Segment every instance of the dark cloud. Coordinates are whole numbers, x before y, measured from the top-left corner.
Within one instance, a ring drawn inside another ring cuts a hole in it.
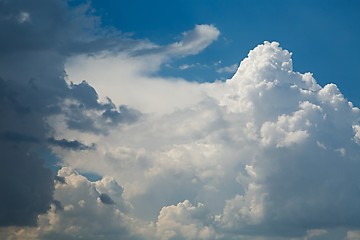
[[[47,141],[52,145],[53,145],[68,149],[73,150],[93,150],[95,147],[95,145],[88,146],[76,140],[71,141],[64,139],[56,140],[58,139],[51,138]]]
[[[52,202],[55,207],[55,210],[58,211],[63,211],[64,209],[60,201],[56,200],[53,200]]]
[[[54,176],[54,180],[57,182],[61,183],[62,184],[66,184],[65,178],[60,176]]]
[[[22,0],[0,0],[0,146],[0,179],[2,183],[0,205],[0,226],[18,225],[16,226],[36,225],[37,215],[47,211],[53,200],[53,177],[50,170],[43,167],[44,160],[38,157],[42,151],[52,145],[74,150],[82,150],[94,148],[75,140],[71,141],[65,139],[57,140],[52,137],[52,131],[46,119],[53,114],[60,114],[64,109],[64,99],[73,99],[79,103],[66,109],[69,127],[86,131],[97,130],[102,133],[101,124],[96,124],[96,117],[86,117],[84,110],[99,110],[103,112],[113,107],[110,103],[100,104],[95,90],[85,82],[75,85],[68,86],[65,80],[66,76],[64,67],[67,57],[80,53],[89,54],[108,48],[120,49],[127,46],[139,44],[109,29],[101,30],[99,19],[90,13],[91,9],[88,4],[76,6],[70,8],[66,0],[36,0],[32,1]],[[60,178],[54,179],[61,182]]]
[[[113,108],[109,108],[105,111],[104,111],[102,115],[106,120],[110,120],[111,123],[132,123],[138,120],[138,119],[141,115],[142,114],[138,111],[134,109],[124,105],[119,106],[119,110],[117,110]]]
[[[115,203],[114,202],[111,198],[110,196],[105,193],[101,193],[99,197],[99,198],[103,204],[107,204],[111,205]]]
[[[71,83],[70,89],[71,88],[72,97],[80,102],[81,105],[87,108],[101,109],[104,106],[98,102],[98,95],[95,89],[88,84],[84,79],[80,84],[77,84]]]
[[[122,104],[118,109],[109,97],[106,102],[100,102],[96,90],[84,80],[78,84],[71,83],[70,90],[71,95],[69,97],[76,101],[68,106],[67,118],[66,122],[69,129],[77,130],[81,132],[91,132],[99,134],[106,134],[114,125],[121,124],[128,124],[137,121],[142,114],[138,111]],[[96,113],[100,111],[100,114]],[[93,114],[88,114],[90,112]]]
[[[51,204],[53,191],[53,183],[51,171],[43,167],[43,160],[38,157],[38,153],[41,148],[47,148],[42,142],[46,133],[46,126],[42,119],[47,113],[47,108],[41,102],[39,98],[41,94],[37,97],[32,88],[11,82],[3,82],[6,86],[5,91],[0,91],[0,115],[2,116],[0,122],[0,181],[2,182],[1,191],[2,196],[0,202],[0,226],[4,226],[15,225],[19,226],[36,224],[38,214],[46,212]]]
[[[0,182],[2,183],[0,189],[1,193],[0,204],[0,226],[8,226],[12,225],[21,226],[28,225],[32,226],[36,224],[38,214],[45,213],[48,209],[52,201],[53,188],[51,171],[43,167],[43,163],[41,159],[33,153],[31,147],[26,144],[17,143],[0,140],[0,151],[1,155],[0,166]]]
[[[32,136],[19,133],[15,132],[11,132],[7,131],[6,132],[0,133],[0,139],[7,141],[16,142],[24,142],[35,143],[40,141],[36,138]]]

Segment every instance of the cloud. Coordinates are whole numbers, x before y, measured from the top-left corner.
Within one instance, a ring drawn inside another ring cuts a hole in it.
[[[0,146],[2,154],[0,172],[1,189],[0,214],[0,238],[35,239],[220,239],[357,239],[360,227],[359,180],[360,155],[360,110],[347,100],[334,83],[320,86],[310,73],[301,74],[293,70],[291,53],[281,48],[277,42],[259,44],[241,63],[233,77],[224,82],[204,83],[189,83],[183,79],[165,78],[155,75],[163,64],[172,59],[197,54],[218,38],[220,31],[212,25],[197,25],[176,42],[161,46],[146,40],[134,40],[115,31],[101,28],[100,19],[90,13],[91,7],[85,4],[72,9],[63,1],[36,0],[29,3],[25,1],[0,1],[0,28],[4,37],[0,39],[0,113],[2,120],[0,127]],[[62,167],[55,178],[39,156],[45,151],[49,151],[61,159]],[[91,182],[76,170],[104,176],[100,181]]]
[[[75,54],[84,53],[88,54],[97,52],[104,49],[119,49],[119,41],[122,48],[130,46],[134,47],[141,44],[120,34],[100,27],[99,18],[91,14],[89,5],[81,5],[70,8],[66,1],[54,0],[50,1],[40,0],[29,2],[21,1],[0,1],[0,29],[1,34],[0,47],[0,113],[2,117],[0,127],[0,141],[2,157],[0,158],[2,187],[1,192],[3,197],[0,201],[0,226],[36,226],[38,214],[45,213],[50,207],[54,188],[52,174],[50,170],[44,167],[43,153],[50,151],[50,144],[73,149],[86,147],[76,140],[70,141],[65,138],[61,140],[55,140],[53,132],[45,120],[61,113],[70,118],[69,125],[75,128],[80,128],[87,124],[104,133],[106,131],[96,125],[91,117],[85,115],[99,110],[112,112],[103,118],[103,122],[110,122],[104,126],[114,125],[123,121],[129,122],[134,120],[134,114],[130,108],[125,108],[129,116],[118,116],[119,111],[115,105],[97,102],[97,93],[84,83],[70,86],[65,81],[64,65],[67,58]],[[73,106],[82,106],[82,111]]]
[[[114,204],[114,201],[109,197],[110,196],[104,193],[101,193],[99,197],[100,201],[104,204]]]
[[[87,146],[76,140],[72,141],[66,140],[67,139],[62,139],[58,140],[53,138],[48,139],[48,141],[51,145],[52,145],[56,146],[73,150],[90,150],[95,148],[95,146]]]
[[[112,52],[102,52],[99,54],[90,56],[86,55],[79,55],[68,59],[66,66],[66,71],[68,74],[68,80],[75,83],[82,79],[86,79],[91,85],[95,87],[100,96],[100,100],[110,96],[114,103],[128,105],[137,109],[142,112],[147,113],[155,112],[168,113],[177,108],[181,108],[186,107],[201,99],[203,94],[194,87],[198,84],[188,82],[183,79],[175,78],[163,78],[156,75],[163,64],[175,58],[184,57],[196,54],[203,50],[219,37],[220,31],[212,25],[196,25],[194,29],[183,33],[183,38],[177,42],[162,46],[153,46],[140,48],[136,47],[133,48],[129,47],[128,51]],[[144,86],[140,88],[136,86]]]
[[[233,64],[233,65],[222,67],[217,69],[216,72],[221,73],[235,73],[238,67],[238,64]]]
[[[359,161],[358,127],[360,118],[360,110],[347,101],[334,83],[321,87],[310,73],[301,74],[293,71],[291,53],[280,48],[278,43],[265,42],[250,52],[233,77],[225,82],[219,82],[193,85],[194,91],[201,91],[205,96],[189,105],[166,114],[146,114],[134,124],[128,127],[113,128],[109,135],[92,138],[97,147],[97,152],[60,152],[65,163],[79,169],[113,177],[124,186],[124,198],[132,204],[132,215],[138,219],[150,221],[148,229],[158,239],[161,235],[165,239],[175,237],[187,239],[213,237],[219,239],[258,239],[304,238],[311,239],[320,238],[329,239],[333,236],[345,237],[348,231],[360,228],[360,220],[357,188]],[[206,209],[204,217],[190,214],[198,209]],[[79,134],[79,141],[90,138]],[[62,132],[72,135],[71,131]]]
[[[196,25],[194,29],[190,31],[183,33],[183,39],[180,41],[172,44],[167,47],[166,50],[169,54],[180,55],[180,56],[187,55],[193,55],[198,53],[210,45],[213,41],[217,39],[221,32],[215,27],[216,26],[203,24],[204,25]]]
[[[28,240],[30,235],[34,237],[29,239],[77,239],[81,238],[92,239],[118,239],[120,235],[122,239],[142,239],[141,236],[137,236],[133,231],[130,224],[135,221],[125,214],[131,206],[121,196],[123,191],[122,187],[114,180],[107,177],[95,182],[91,182],[75,171],[69,168],[61,168],[58,173],[58,177],[63,178],[65,183],[59,182],[55,183],[54,201],[48,213],[40,216],[38,220],[41,228],[33,229],[28,229],[21,234]]]
[[[175,206],[174,205],[165,207],[162,208],[159,214],[158,220],[156,224],[158,240],[159,239],[165,240],[170,239],[214,239],[215,235],[215,232],[211,225],[205,225],[211,222],[210,218],[209,213],[206,209],[203,204],[198,204],[197,206],[193,206],[187,199],[183,202],[179,203]]]

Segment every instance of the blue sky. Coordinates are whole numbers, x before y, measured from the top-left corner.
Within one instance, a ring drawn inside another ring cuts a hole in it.
[[[356,1],[193,1],[26,0],[0,1],[0,239],[39,240],[59,239],[116,240],[244,240],[360,240],[360,149],[359,42],[360,4]]]
[[[358,44],[360,40],[360,30],[358,26],[360,19],[360,3],[356,1],[342,1],[338,0],[320,1],[248,1],[179,1],[107,1],[95,0],[91,2],[96,12],[102,16],[104,25],[111,25],[126,33],[133,33],[135,38],[148,39],[156,43],[165,44],[170,42],[179,37],[179,33],[192,29],[195,24],[213,24],[221,31],[221,35],[217,41],[199,55],[192,56],[173,62],[175,66],[198,63],[211,65],[221,60],[223,66],[228,66],[239,62],[247,55],[248,51],[264,41],[277,41],[286,49],[293,52],[294,70],[301,72],[312,72],[317,81],[322,85],[332,82],[336,84],[348,99],[359,105],[360,101],[358,91],[360,87],[360,62],[358,58],[360,51]],[[184,71],[176,71],[165,67],[158,73],[185,77],[190,80],[201,81],[212,81],[219,78],[230,78],[231,74],[217,74],[214,69],[194,68]]]

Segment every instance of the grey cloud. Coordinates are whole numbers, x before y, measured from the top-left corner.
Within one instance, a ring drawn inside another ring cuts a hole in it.
[[[114,204],[114,202],[109,195],[105,193],[101,193],[99,196],[99,198],[103,204],[106,204],[110,205]]]
[[[76,99],[87,108],[93,108],[98,109],[96,108],[101,108],[101,106],[98,101],[98,95],[95,89],[92,87],[84,80],[79,84],[75,84],[71,83],[70,89],[71,88],[72,97]]]
[[[52,145],[57,146],[71,150],[93,150],[95,149],[95,145],[88,146],[76,140],[71,141],[64,139],[56,140],[58,139],[51,138],[49,140],[48,138],[48,143]]]
[[[38,214],[45,213],[50,207],[54,188],[52,175],[50,170],[43,167],[43,159],[37,156],[51,145],[55,145],[74,150],[94,148],[91,146],[86,146],[78,141],[71,141],[64,139],[56,140],[52,137],[52,129],[45,120],[51,115],[63,113],[64,107],[64,99],[72,98],[81,103],[83,107],[74,111],[68,110],[69,124],[76,128],[91,128],[94,120],[85,118],[81,112],[90,109],[101,109],[105,111],[110,108],[109,104],[98,103],[95,90],[85,83],[68,87],[65,79],[64,64],[68,56],[80,53],[89,54],[106,49],[111,48],[118,50],[131,46],[135,46],[140,43],[127,38],[119,33],[108,29],[101,29],[99,19],[91,14],[89,4],[70,8],[67,1],[57,0],[36,0],[32,1],[20,0],[0,0],[0,126],[0,176],[2,183],[0,205],[0,226],[18,225],[16,226],[36,225]]]
[[[0,29],[2,37],[0,40],[1,47],[0,52],[4,54],[25,51],[54,51],[61,55],[71,55],[75,53],[94,53],[94,52],[112,48],[119,51],[142,43],[127,37],[114,30],[108,29],[102,29],[100,18],[91,14],[91,8],[89,4],[82,5],[71,9],[68,5],[68,1],[57,0],[45,1],[47,0],[26,1],[20,0],[8,1],[2,0],[0,3]],[[18,17],[25,14],[29,16],[27,21],[19,22]]]
[[[102,115],[104,118],[109,120],[113,123],[131,123],[137,121],[141,115],[142,114],[138,111],[134,109],[124,105],[120,105],[118,112],[116,109],[107,109]]]
[[[52,203],[55,207],[56,208],[55,211],[63,211],[64,209],[60,201],[56,200],[53,200]]]
[[[9,83],[6,86],[7,91],[0,91],[0,115],[2,116],[0,122],[0,150],[1,154],[0,163],[0,176],[2,184],[1,191],[2,196],[0,202],[0,225],[3,226],[15,225],[19,226],[26,225],[35,225],[37,220],[37,215],[41,213],[45,213],[48,209],[52,200],[53,186],[52,181],[51,170],[43,168],[43,160],[38,155],[39,148],[47,148],[43,143],[46,130],[42,119],[47,109],[41,105],[34,105],[31,101],[39,100],[37,96],[32,94],[31,89],[29,89],[28,95],[35,98],[28,98],[20,93],[27,90],[26,87],[15,87],[19,85]]]
[[[61,183],[62,184],[66,184],[65,178],[60,176],[54,176],[54,180],[57,182]]]
[[[114,126],[118,124],[129,124],[137,121],[142,114],[138,111],[132,108],[122,105],[117,109],[117,108],[110,98],[107,98],[107,102],[100,102],[96,90],[92,87],[91,87],[85,80],[78,84],[71,83],[70,89],[71,95],[68,97],[76,101],[67,106],[67,112],[66,114],[67,118],[66,123],[69,128],[83,132],[92,132],[100,134],[105,134]],[[92,111],[92,114],[86,114],[85,111]]]
[[[52,179],[52,175],[50,170],[43,167],[42,160],[33,152],[31,147],[26,144],[22,144],[0,140],[0,151],[2,155],[0,163],[0,177],[1,185],[0,189],[1,193],[0,204],[0,226],[9,226],[13,225],[18,226],[32,226],[36,225],[38,214],[46,212],[49,208],[52,198],[53,190]]]
[[[5,140],[3,141],[17,142],[21,142],[36,143],[40,140],[30,135],[20,134],[22,133],[13,132],[5,131],[7,132],[0,133],[0,139]]]

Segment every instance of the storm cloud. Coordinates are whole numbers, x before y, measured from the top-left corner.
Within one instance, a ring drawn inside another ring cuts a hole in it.
[[[46,121],[48,117],[63,111],[63,101],[68,98],[82,103],[85,110],[104,105],[96,102],[96,94],[84,85],[69,87],[65,80],[66,76],[64,66],[67,57],[79,52],[84,53],[96,52],[106,47],[114,46],[114,38],[110,37],[104,38],[101,32],[96,37],[92,34],[97,31],[99,24],[98,19],[87,13],[89,9],[87,5],[70,8],[66,1],[49,1],[45,0],[27,1],[2,1],[0,3],[0,31],[1,35],[0,44],[0,145],[1,151],[0,166],[1,172],[0,176],[2,184],[0,206],[0,226],[14,225],[23,226],[36,224],[38,214],[46,212],[50,207],[54,188],[51,171],[43,166],[42,152],[49,151],[49,144],[74,149],[84,149],[89,148],[76,141],[54,139],[50,128]],[[72,111],[72,115],[76,116],[76,111]]]

